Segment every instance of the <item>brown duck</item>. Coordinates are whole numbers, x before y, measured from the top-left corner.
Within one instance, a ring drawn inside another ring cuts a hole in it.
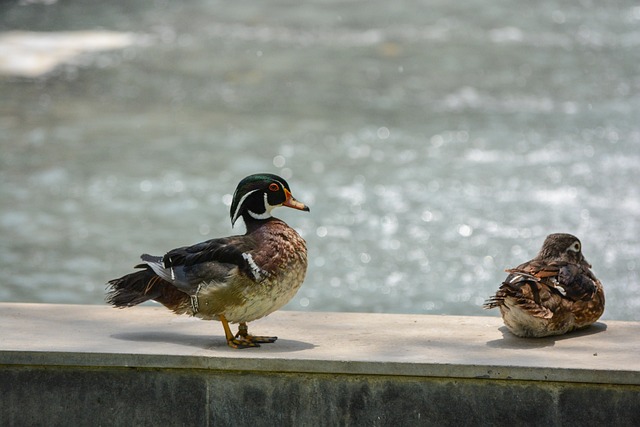
[[[140,270],[108,282],[107,303],[119,308],[130,307],[153,299],[178,314],[186,314],[207,320],[217,320],[222,323],[228,345],[234,348],[259,347],[259,343],[272,343],[278,338],[254,336],[248,333],[247,323],[265,316],[281,308],[296,294],[305,277],[307,266],[307,253],[305,241],[286,223],[270,215],[275,207],[284,206],[305,211],[310,209],[292,196],[288,183],[281,177],[270,174],[256,174],[244,178],[238,185],[233,197],[230,213],[232,226],[242,216],[247,229],[246,234],[209,240],[195,245],[174,249],[161,256],[141,255],[142,263],[136,266]],[[232,334],[228,323],[239,323],[238,334]]]
[[[535,258],[515,268],[506,270],[509,274],[494,296],[487,300],[483,307],[487,309],[499,307],[504,323],[513,334],[522,337],[540,337],[563,334],[576,329],[587,327],[596,321],[604,311],[605,299],[602,285],[590,270],[591,266],[583,257],[581,241],[573,235],[560,233],[549,235],[545,240],[541,249]]]

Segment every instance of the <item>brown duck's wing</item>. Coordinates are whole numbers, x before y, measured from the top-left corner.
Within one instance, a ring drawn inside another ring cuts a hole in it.
[[[519,272],[529,274],[539,279],[549,279],[546,283],[555,288],[566,298],[572,301],[591,299],[596,291],[596,279],[590,270],[587,265],[571,263],[564,261],[554,261],[548,262],[536,261],[532,261],[528,263],[511,270],[506,270],[511,273],[517,273]]]
[[[589,269],[581,265],[573,264],[568,264],[559,269],[558,282],[564,289],[566,293],[566,297],[574,301],[588,301],[592,299],[597,290],[597,280],[593,275]]]
[[[561,261],[546,262],[542,260],[535,259],[514,268],[506,270],[505,271],[509,273],[522,273],[530,275],[540,279],[557,276],[560,269],[568,263]]]
[[[544,318],[552,318],[555,309],[562,303],[562,296],[558,290],[551,284],[549,279],[545,278],[540,278],[525,272],[513,271],[504,281],[494,296],[489,299],[483,306],[488,309],[501,306],[507,309],[511,306],[515,305],[535,317]]]
[[[535,259],[511,269],[506,270],[509,274],[494,296],[489,299],[483,306],[488,309],[501,306],[508,308],[506,303],[508,299],[510,305],[515,305],[535,317],[544,318],[551,318],[554,311],[562,304],[562,290],[555,287],[560,267],[559,263],[548,263]]]

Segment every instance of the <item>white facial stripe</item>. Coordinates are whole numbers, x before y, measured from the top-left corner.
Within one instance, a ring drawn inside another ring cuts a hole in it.
[[[271,216],[270,212],[268,211],[262,214],[257,214],[251,211],[248,211],[248,212],[252,218],[260,220],[267,219]]]
[[[255,190],[253,190],[245,194],[241,199],[238,204],[235,212],[234,213],[233,219],[235,220],[238,218],[239,212],[248,196],[257,191],[259,191],[257,189]]]

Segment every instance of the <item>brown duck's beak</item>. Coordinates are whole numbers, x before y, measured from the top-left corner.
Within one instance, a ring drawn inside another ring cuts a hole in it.
[[[303,203],[298,201],[293,197],[289,191],[285,189],[286,199],[283,205],[292,208],[308,212],[310,211],[310,208]]]

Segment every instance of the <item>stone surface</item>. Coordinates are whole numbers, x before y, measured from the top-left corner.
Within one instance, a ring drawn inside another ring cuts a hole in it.
[[[499,318],[376,314],[278,312],[249,326],[255,334],[280,335],[278,342],[255,349],[235,350],[226,347],[220,323],[175,316],[159,306],[118,310],[103,306],[0,304],[0,425],[113,425],[214,426],[419,425],[457,426],[464,425],[545,425],[640,425],[640,404],[638,323],[610,321],[564,337],[525,340],[506,333]]]
[[[514,337],[504,328],[499,317],[477,317],[280,311],[250,324],[249,331],[258,335],[274,335],[279,337],[278,342],[251,349],[235,350],[226,347],[221,323],[174,315],[162,307],[137,307],[119,310],[104,306],[96,306],[0,303],[0,323],[3,331],[0,343],[0,363],[14,363],[93,366],[123,366],[322,373],[349,373],[438,377],[508,379],[630,384],[640,385],[640,323],[611,321],[596,324],[585,330],[555,338],[525,339]]]

